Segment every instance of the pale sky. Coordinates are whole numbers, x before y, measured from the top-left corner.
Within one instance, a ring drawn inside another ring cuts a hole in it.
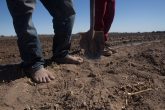
[[[111,28],[110,32],[139,32],[160,31],[165,31],[165,0],[116,0],[116,13],[114,21]],[[41,1],[37,0],[36,10],[34,12],[33,17],[33,21],[39,35],[40,34],[53,34],[52,19],[52,18],[40,2]],[[79,33],[77,32],[87,31],[89,28],[89,0],[73,0],[76,12],[76,18],[73,30],[73,33]],[[6,4],[6,0],[1,0],[0,7],[0,35],[15,35],[15,32],[13,27],[12,20],[7,8]]]

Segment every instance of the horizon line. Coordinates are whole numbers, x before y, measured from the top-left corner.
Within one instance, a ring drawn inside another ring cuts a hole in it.
[[[115,34],[116,33],[116,34],[123,33],[124,34],[124,33],[127,33],[128,34],[130,33],[131,34],[131,33],[135,33],[136,34],[136,33],[165,33],[165,31],[144,31],[144,32],[140,32],[140,31],[139,32],[137,31],[137,32],[109,32],[109,34]],[[4,34],[0,35],[0,37],[15,37],[15,36],[18,36],[15,34],[15,35],[3,35]],[[43,34],[41,33],[41,34],[38,34],[38,36],[42,36],[42,35],[48,35],[48,36],[51,36],[55,34]],[[72,33],[72,35],[75,35],[81,33],[81,32],[77,32],[77,33]],[[83,33],[83,32],[82,32]]]

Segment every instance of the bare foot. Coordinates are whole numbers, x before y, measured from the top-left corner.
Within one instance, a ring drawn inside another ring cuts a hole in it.
[[[38,70],[31,76],[34,81],[38,83],[46,83],[50,82],[50,81],[55,79],[55,78],[52,73],[45,69],[46,68],[42,68]]]
[[[54,60],[58,63],[67,64],[79,64],[83,63],[83,59],[80,57],[73,56],[69,55],[68,55],[63,58],[58,58]]]

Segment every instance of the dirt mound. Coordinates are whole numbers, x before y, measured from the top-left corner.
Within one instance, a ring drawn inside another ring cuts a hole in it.
[[[103,56],[99,59],[94,59],[92,60],[84,57],[83,52],[80,48],[78,44],[80,39],[76,37],[73,37],[72,45],[71,50],[71,54],[77,55],[83,57],[85,62],[80,65],[69,65],[63,64],[59,65],[55,63],[50,63],[46,68],[53,71],[55,76],[55,80],[50,83],[46,84],[36,84],[22,74],[21,70],[19,66],[20,59],[17,47],[15,38],[0,38],[1,43],[0,46],[0,93],[0,109],[5,110],[164,110],[165,108],[165,61],[165,39],[164,34],[147,33],[134,36],[137,34],[112,34],[109,41],[109,46],[117,51],[117,52],[108,57]],[[52,41],[52,37],[42,37],[41,40],[43,45],[44,55],[46,59],[51,57],[51,53]]]

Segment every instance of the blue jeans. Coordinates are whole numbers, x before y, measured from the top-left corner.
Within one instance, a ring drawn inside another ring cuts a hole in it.
[[[13,23],[18,39],[17,41],[21,57],[23,61],[23,68],[31,68],[32,70],[36,70],[41,67],[44,63],[44,61],[42,53],[41,44],[37,34],[37,32],[33,24],[32,19],[32,15],[35,7],[36,1],[37,0],[6,0],[7,2],[8,8],[13,19]],[[75,12],[73,8],[72,1],[73,0],[40,0],[53,18],[53,26],[55,34],[53,41],[53,56],[54,58],[58,58],[65,57],[68,53],[69,48],[70,50],[70,42],[72,30],[74,22]]]

